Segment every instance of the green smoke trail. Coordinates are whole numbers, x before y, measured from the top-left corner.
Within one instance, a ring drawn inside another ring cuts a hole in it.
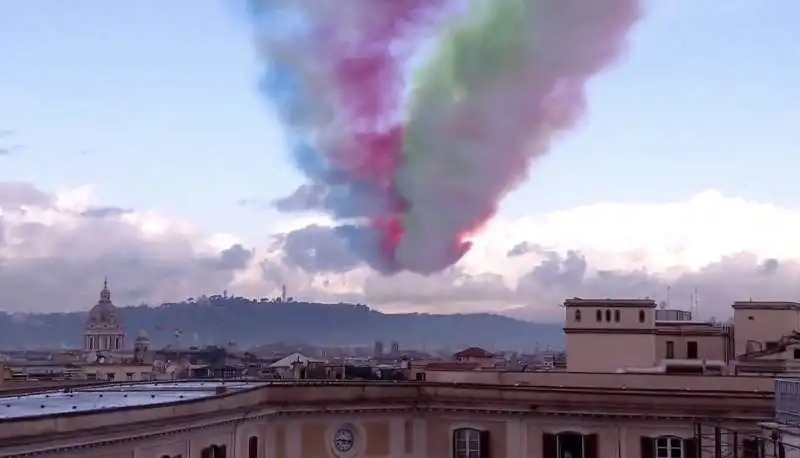
[[[468,93],[494,80],[503,73],[513,72],[520,63],[520,57],[531,47],[525,32],[534,2],[530,0],[489,0],[476,7],[476,11],[462,18],[441,37],[436,50],[428,65],[421,68],[414,76],[415,97],[411,102],[410,122],[418,118],[416,111],[427,105],[437,103],[456,103]]]
[[[428,60],[412,74],[410,95],[404,125],[403,159],[395,174],[394,189],[407,205],[404,235],[396,250],[397,262],[416,272],[435,272],[454,264],[469,248],[464,238],[479,229],[495,213],[502,198],[524,180],[533,161],[548,151],[554,135],[573,127],[584,111],[585,85],[590,78],[612,62],[624,45],[628,31],[639,16],[641,0],[472,0],[472,10],[447,26]]]
[[[431,134],[437,123],[465,105],[465,99],[498,82],[503,74],[514,73],[523,62],[525,55],[530,53],[531,45],[526,32],[534,5],[532,0],[481,0],[468,15],[461,16],[439,37],[436,48],[426,64],[415,71],[412,77],[412,96],[409,102],[404,142],[404,165],[398,172],[401,185],[405,181],[402,176],[426,174],[425,170],[432,160],[450,167],[449,174],[457,176],[467,168],[451,145],[440,144],[441,136]],[[414,217],[405,218],[406,230],[412,232],[419,227]],[[427,173],[435,173],[435,166]],[[436,151],[436,156],[431,155],[430,151]]]

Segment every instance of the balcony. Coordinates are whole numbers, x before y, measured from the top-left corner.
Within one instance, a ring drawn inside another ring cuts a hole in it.
[[[775,421],[780,424],[795,427],[800,427],[800,379],[787,378],[775,379]]]

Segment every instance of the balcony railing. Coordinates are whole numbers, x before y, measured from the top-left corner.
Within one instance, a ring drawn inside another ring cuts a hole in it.
[[[775,420],[777,423],[794,427],[800,427],[800,378],[783,378],[775,380]]]

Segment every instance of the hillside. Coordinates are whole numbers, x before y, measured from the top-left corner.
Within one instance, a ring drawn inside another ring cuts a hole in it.
[[[238,297],[212,296],[209,300],[162,304],[157,307],[139,306],[118,308],[129,336],[134,336],[144,329],[157,346],[175,342],[176,329],[182,345],[225,344],[232,341],[242,346],[281,341],[314,344],[345,345],[371,344],[374,340],[399,341],[405,347],[458,347],[476,345],[489,348],[532,349],[536,344],[561,346],[562,338],[560,325],[532,323],[490,314],[465,314],[443,315],[417,314],[384,314],[359,304],[326,304],[299,302],[259,301]],[[17,315],[0,314],[0,348],[80,346],[86,312]]]

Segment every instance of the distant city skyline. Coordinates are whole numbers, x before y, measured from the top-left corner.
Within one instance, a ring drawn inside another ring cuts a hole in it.
[[[93,0],[57,11],[42,0],[0,3],[1,99],[4,111],[0,118],[0,311],[87,309],[93,305],[104,275],[108,275],[120,304],[174,300],[222,291],[249,296],[277,296],[285,283],[293,296],[309,300],[364,302],[386,311],[501,311],[526,306],[525,317],[560,320],[559,301],[570,296],[665,296],[669,285],[674,305],[688,305],[690,293],[697,287],[704,315],[724,315],[733,299],[798,299],[800,196],[795,177],[800,111],[800,56],[794,49],[800,35],[792,20],[800,13],[800,3],[778,2],[652,0],[623,58],[589,84],[586,115],[579,127],[556,141],[549,155],[531,167],[530,179],[503,201],[499,214],[476,238],[475,249],[455,268],[427,278],[404,274],[385,278],[360,265],[329,229],[324,215],[282,215],[268,203],[293,191],[302,181],[289,162],[281,128],[255,89],[260,69],[244,13],[229,3],[210,0],[141,1],[121,9]]]

